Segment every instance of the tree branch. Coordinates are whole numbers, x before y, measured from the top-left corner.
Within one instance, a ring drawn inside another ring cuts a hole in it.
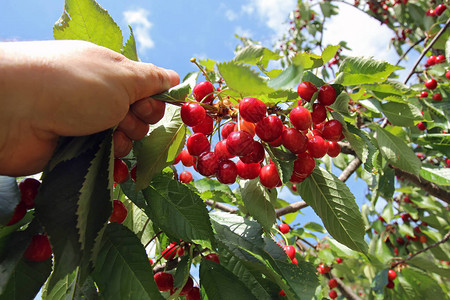
[[[357,157],[355,157],[343,171],[339,177],[337,178],[340,180],[344,182],[355,172],[362,163],[362,161]]]
[[[278,209],[276,209],[276,216],[279,217],[286,214],[295,212],[308,206],[305,201],[299,201]]]
[[[399,64],[406,56],[409,52],[411,50],[416,46],[421,43],[421,42],[425,40],[425,37],[422,38],[417,41],[406,50],[399,58],[396,64],[396,65],[400,65]]]
[[[217,208],[225,212],[231,213],[233,214],[237,212],[237,209],[227,206],[221,203],[210,200],[205,200],[205,203],[209,206],[213,208]]]

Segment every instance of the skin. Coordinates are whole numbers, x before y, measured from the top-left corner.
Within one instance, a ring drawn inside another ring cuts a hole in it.
[[[164,91],[179,83],[179,76],[173,71],[157,67],[151,64],[131,61],[122,55],[108,49],[84,41],[43,41],[41,42],[0,42],[0,175],[23,176],[40,172],[49,161],[61,136],[84,136],[116,127],[113,138],[115,157],[125,156],[131,149],[133,140],[142,139],[148,132],[148,125],[158,122],[164,115],[165,104],[150,97]]]

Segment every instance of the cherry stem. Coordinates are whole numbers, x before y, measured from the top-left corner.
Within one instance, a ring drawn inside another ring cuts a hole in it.
[[[196,57],[195,59],[194,57],[189,60],[196,65],[200,70],[203,74],[207,80],[211,82],[211,81],[206,72],[200,64],[199,65],[196,59]]]

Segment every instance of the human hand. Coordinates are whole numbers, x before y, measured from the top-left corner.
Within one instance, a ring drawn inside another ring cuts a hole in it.
[[[132,140],[138,140],[144,137],[148,131],[148,124],[154,124],[163,117],[165,104],[150,97],[164,91],[179,83],[179,77],[174,71],[162,69],[150,64],[131,61],[122,55],[108,49],[84,41],[45,41],[43,42],[22,42],[0,43],[0,174],[12,176],[21,176],[33,174],[41,171],[49,161],[61,136],[80,136],[92,134],[118,125],[113,137],[115,157],[120,157],[128,154],[132,146]]]

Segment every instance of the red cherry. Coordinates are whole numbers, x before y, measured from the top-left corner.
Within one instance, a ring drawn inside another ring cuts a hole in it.
[[[296,265],[298,265],[298,260],[294,257],[295,258],[291,259],[291,262]]]
[[[426,16],[428,16],[435,17],[436,15],[435,10],[431,9],[429,9],[428,11],[427,9]]]
[[[331,278],[328,282],[328,285],[330,289],[336,288],[338,285],[338,283],[336,279],[335,278]]]
[[[265,151],[263,145],[259,142],[254,140],[253,145],[253,150],[248,155],[239,157],[241,158],[239,159],[246,164],[255,163],[259,163],[264,159],[265,155]]]
[[[295,184],[292,185],[292,189],[295,193],[297,190],[297,185]]]
[[[287,234],[289,232],[290,228],[288,224],[284,223],[278,225],[279,229],[283,234]]]
[[[283,247],[283,248],[287,255],[291,260],[295,258],[295,252],[296,252],[294,247],[291,245],[287,245]]]
[[[434,99],[432,100],[438,101],[442,101],[443,98],[442,97],[441,93],[436,93],[434,94],[433,94],[432,98]]]
[[[229,134],[227,138],[226,146],[229,153],[236,156],[245,156],[250,154],[254,150],[253,138],[248,132],[240,130],[241,131],[234,131]]]
[[[415,226],[413,230],[417,233],[421,233],[421,230],[419,226],[416,226],[416,228]]]
[[[294,128],[288,128],[282,132],[282,144],[289,150],[293,153],[296,154],[302,153],[306,151],[307,147],[308,140],[304,134],[300,131]]]
[[[302,153],[297,156],[298,157],[294,162],[294,172],[302,176],[306,177],[310,175],[313,171],[315,167],[315,161],[311,154],[306,152]]]
[[[343,262],[343,259],[339,257],[337,259],[336,257],[336,262],[339,264]]]
[[[209,253],[209,254],[205,256],[205,259],[216,262],[216,263],[220,264],[220,261],[219,256],[215,253]]]
[[[224,140],[222,140],[216,143],[214,150],[214,152],[218,158],[219,160],[219,161],[227,159],[230,159],[234,157],[234,155],[230,154],[226,146],[226,139]]]
[[[317,267],[319,273],[321,274],[325,274],[330,272],[331,268],[329,266],[325,266],[322,262],[320,265],[319,263],[318,269]]]
[[[421,122],[420,122],[416,125],[418,129],[422,131],[426,130],[427,127],[425,123]]]
[[[261,169],[261,167],[259,163],[255,163],[247,164],[244,163],[240,160],[238,160],[236,164],[238,176],[243,179],[254,179],[258,177],[260,173]]]
[[[317,88],[313,83],[306,81],[307,82],[302,82],[298,85],[297,90],[298,95],[304,100],[308,102],[310,102],[311,98],[313,97],[314,93],[316,93],[318,89]]]
[[[420,98],[424,98],[428,97],[428,92],[426,91],[422,91],[420,94]]]
[[[438,64],[442,63],[446,61],[445,56],[441,54],[442,55],[438,55],[436,59],[436,64]]]
[[[21,181],[18,185],[18,187],[20,191],[21,196],[21,200],[25,205],[27,209],[30,209],[34,207],[34,200],[37,194],[39,187],[41,183],[39,180],[32,178],[25,178],[25,179]]]
[[[271,115],[264,118],[259,122],[256,125],[255,129],[256,133],[260,139],[266,142],[270,142],[274,141],[281,136],[281,135],[283,131],[283,124],[280,119],[276,116],[275,115]]]
[[[397,236],[396,241],[399,245],[403,245],[405,242],[403,238],[402,237],[398,237]]]
[[[325,107],[325,106],[320,103],[314,103],[312,107],[312,112],[311,114],[313,123],[316,124],[323,123],[321,122],[325,121],[327,114],[327,110]]]
[[[114,169],[113,174],[114,182],[118,184],[121,184],[125,182],[129,179],[129,170],[127,164],[122,160],[118,158],[114,158]]]
[[[162,251],[162,255],[166,260],[170,260],[174,259],[177,254],[178,245],[174,242],[172,242]]]
[[[406,214],[401,214],[400,216],[403,222],[407,222],[410,221],[411,217],[409,213],[404,213]]]
[[[448,71],[447,71],[445,75],[446,77],[446,78],[450,80],[450,70]]]
[[[392,281],[396,279],[397,275],[397,273],[393,270],[389,270],[388,273],[388,280]]]
[[[327,154],[331,157],[336,157],[340,154],[341,150],[341,148],[339,144],[335,141],[329,141],[328,143],[328,147]]]
[[[15,208],[13,215],[7,224],[7,226],[13,225],[22,220],[26,213],[27,212],[25,203],[22,201],[20,201]]]
[[[187,295],[193,288],[193,281],[191,277],[188,277],[188,279],[182,289],[182,290],[179,295]]]
[[[214,90],[214,87],[212,83],[208,81],[204,81],[199,83],[193,88],[193,97],[194,97],[196,101],[201,102],[206,104],[210,104],[213,100],[214,98],[213,94]]]
[[[392,281],[388,281],[387,286],[386,284],[386,288],[391,289],[393,289],[395,287],[395,283]]]
[[[306,130],[311,127],[312,123],[312,117],[310,111],[306,108],[302,106],[297,106],[291,110],[289,117],[290,117],[290,121],[295,128],[302,131],[302,130]]]
[[[181,116],[182,120],[186,125],[191,126],[191,127],[201,123],[206,116],[206,112],[204,108],[200,105],[196,103],[184,103],[181,108]]]
[[[127,216],[127,209],[123,203],[119,200],[114,200],[113,203],[113,210],[109,220],[111,222],[123,223]]]
[[[186,298],[186,300],[201,300],[201,296],[199,287],[193,287],[187,295]]]
[[[427,236],[423,235],[422,234],[419,238],[419,241],[422,243],[426,243],[427,241]]]
[[[218,167],[219,161],[217,156],[212,152],[204,152],[198,157],[197,164],[197,169],[200,174],[206,177],[210,176],[215,175],[218,169]]]
[[[40,262],[45,261],[51,257],[52,253],[52,251],[50,243],[48,239],[47,235],[41,234],[36,234],[38,235],[34,235],[30,243],[24,253],[24,257],[30,261]]]
[[[428,80],[424,83],[424,84],[426,88],[432,90],[436,89],[437,85],[437,81],[433,78],[432,78]]]
[[[262,185],[269,189],[275,188],[278,184],[280,180],[280,179],[277,168],[274,164],[267,164],[261,168],[260,175],[260,181]]]
[[[229,160],[223,160],[219,162],[216,176],[218,181],[221,183],[226,184],[232,184],[236,181],[237,173],[237,167],[235,163],[233,161]]]
[[[279,292],[279,295],[284,296],[286,296],[285,292],[282,290]]]
[[[337,298],[338,295],[337,294],[336,290],[332,290],[328,292],[330,293],[328,294],[331,299],[333,299]]]
[[[192,127],[193,132],[196,133],[202,133],[206,135],[210,135],[213,131],[213,128],[214,122],[212,117],[208,115],[206,115],[202,122]]]
[[[433,55],[431,56],[426,60],[426,64],[430,66],[435,65],[436,63],[436,56]]]
[[[256,123],[260,121],[265,117],[267,109],[265,103],[260,100],[256,98],[250,97],[245,97],[240,101],[239,106],[239,112],[242,118],[247,121],[249,122]]]
[[[180,181],[183,183],[188,183],[192,181],[193,179],[193,177],[190,171],[184,170],[186,171],[181,172],[180,175]]]
[[[435,9],[435,14],[438,16],[440,16],[446,9],[447,8],[445,4],[442,3],[438,5]]]
[[[319,88],[318,97],[318,101],[322,104],[326,106],[332,105],[335,102],[336,98],[336,91],[333,86],[326,84]]]
[[[230,133],[234,131],[236,123],[232,122],[228,122],[222,127],[221,134],[223,139],[226,139]]]
[[[190,167],[194,165],[196,161],[195,157],[189,154],[189,152],[187,148],[183,149],[181,153],[180,152],[182,164],[186,167]]]
[[[312,157],[316,158],[320,158],[324,156],[327,153],[328,149],[328,143],[322,137],[318,136],[313,136],[308,142],[308,151],[311,155]]]
[[[154,275],[154,279],[157,286],[160,291],[169,291],[173,289],[174,285],[174,280],[172,274],[164,272],[159,272]]]
[[[135,182],[136,182],[137,178],[136,179],[137,173],[137,164],[134,164],[131,169],[130,172],[131,179]],[[179,154],[176,159],[177,160],[178,158],[178,162],[177,163],[181,160],[181,156]]]
[[[198,156],[202,153],[210,150],[210,143],[208,139],[205,134],[201,133],[194,133],[187,139],[186,146],[188,150],[190,155],[194,156]]]
[[[332,141],[338,141],[342,133],[343,128],[341,123],[337,120],[329,120],[331,121],[327,121],[324,125],[323,131],[321,136],[325,139]]]
[[[177,251],[177,256],[181,257],[182,256],[183,256],[185,252],[184,249],[185,248],[179,247]]]

